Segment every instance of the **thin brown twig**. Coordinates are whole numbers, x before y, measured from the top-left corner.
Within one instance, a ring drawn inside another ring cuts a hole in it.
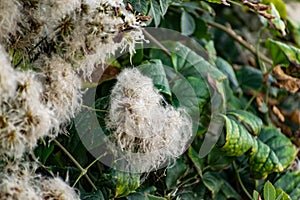
[[[257,51],[255,47],[250,44],[234,31],[232,28],[224,26],[224,25],[211,21],[207,21],[207,24],[211,26],[219,29],[223,31],[233,38],[233,39],[239,43],[247,49],[252,53],[258,57],[265,62],[271,65],[273,64],[272,60],[271,60],[268,58],[263,54],[261,52]]]
[[[168,49],[157,40],[149,33],[144,29],[142,29],[145,35],[151,40],[160,48],[169,56],[170,56],[172,55]]]

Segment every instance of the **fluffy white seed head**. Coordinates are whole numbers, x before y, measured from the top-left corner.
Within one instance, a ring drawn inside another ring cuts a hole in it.
[[[41,103],[42,88],[41,84],[36,79],[36,75],[34,72],[30,71],[25,72],[15,71],[18,86],[14,96],[4,101],[0,104],[0,154],[5,155],[9,157],[20,158],[25,150],[30,150],[35,147],[38,139],[48,134],[53,125],[56,121],[52,112]]]
[[[0,95],[1,93],[0,101],[0,105],[2,101],[8,98],[13,96],[15,94],[17,82],[16,81],[16,76],[12,67],[11,66],[8,56],[3,47],[0,44]],[[1,15],[0,18],[1,20]],[[0,34],[1,36],[1,32]]]
[[[54,32],[60,24],[61,20],[67,16],[65,15],[73,15],[76,10],[80,9],[81,4],[81,0],[44,0],[39,2],[35,17],[40,20],[43,25],[44,23],[42,34],[45,36],[53,35]]]
[[[62,123],[69,121],[73,117],[75,116],[76,112],[80,109],[82,101],[81,81],[69,63],[66,62],[61,58],[57,56],[54,56],[50,59],[45,59],[44,64],[40,69],[40,77],[44,87],[43,98],[44,103],[53,111],[58,121]]]
[[[26,200],[42,200],[42,198],[39,194],[39,192],[37,188],[33,187],[28,179],[25,179],[16,175],[10,175],[12,176],[7,176],[1,177],[0,186],[0,200],[15,200],[19,199]]]
[[[167,162],[180,156],[185,150],[192,136],[192,121],[188,114],[182,109],[175,109],[170,105],[162,105],[163,98],[154,87],[152,79],[142,75],[137,69],[126,69],[117,77],[117,82],[111,93],[111,97],[109,111],[107,118],[107,126],[111,133],[110,138],[120,150],[112,149],[118,158],[126,160],[129,164],[128,169],[137,172],[144,172],[156,169]]]
[[[66,51],[65,55],[67,59],[73,62],[79,71],[82,71],[85,78],[89,78],[95,67],[100,64],[105,64],[109,57],[113,55],[118,51],[128,49],[131,54],[135,52],[134,48],[135,44],[143,42],[144,38],[141,30],[140,29],[141,23],[136,21],[136,19],[134,15],[126,10],[122,1],[95,1],[91,0],[85,2],[89,7],[87,14],[82,16],[76,23],[76,25],[70,37],[66,39],[67,46],[65,47]]]
[[[66,183],[62,180],[60,178],[56,177],[57,178],[49,179],[43,179],[41,180],[42,188],[41,187],[42,193],[42,197],[43,199],[52,200],[80,200],[80,198],[76,191],[72,188]]]
[[[15,34],[17,30],[17,23],[21,22],[22,20],[21,21],[20,3],[16,0],[1,0],[0,7],[0,41],[2,42],[9,38],[9,34]]]

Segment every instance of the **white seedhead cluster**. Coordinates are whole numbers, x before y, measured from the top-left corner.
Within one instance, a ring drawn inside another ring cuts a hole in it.
[[[39,176],[32,174],[29,177],[29,174],[23,175],[19,174],[15,174],[9,176],[5,175],[1,177],[0,184],[0,200],[46,200],[44,199],[51,200],[80,200],[78,193],[61,179],[57,177],[53,178],[43,178]]]
[[[0,7],[0,136],[0,168],[3,172],[5,167],[16,163],[27,162],[24,154],[32,151],[36,145],[38,140],[47,137],[54,138],[75,115],[81,107],[82,101],[81,81],[89,79],[95,67],[99,65],[104,65],[108,58],[120,50],[128,49],[130,53],[134,53],[134,45],[144,40],[141,28],[142,24],[132,12],[126,10],[122,0],[38,0],[34,1],[22,0],[0,0]],[[57,178],[51,179],[40,177],[33,180],[18,176],[11,172],[7,171],[5,176],[0,172],[0,200],[19,199],[56,199],[67,200],[79,199],[78,194],[61,180]]]
[[[162,97],[154,86],[151,78],[144,76],[136,69],[125,69],[117,78],[117,82],[111,93],[109,113],[107,117],[107,126],[111,132],[111,139],[115,144],[117,148],[113,150],[117,157],[124,159],[129,163],[126,170],[131,170],[139,172],[145,172],[156,169],[166,162],[179,157],[185,150],[192,136],[192,121],[188,114],[182,109],[176,109],[170,105],[164,102]]]

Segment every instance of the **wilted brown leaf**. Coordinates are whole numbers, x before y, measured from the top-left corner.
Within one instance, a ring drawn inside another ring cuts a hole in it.
[[[281,88],[284,88],[289,91],[293,93],[297,92],[299,90],[300,86],[300,79],[292,77],[284,73],[280,66],[276,66],[273,70],[273,74],[277,81],[277,85]]]
[[[284,116],[281,112],[277,106],[273,106],[272,109],[273,113],[278,117],[281,122],[284,122],[285,121],[285,117]]]

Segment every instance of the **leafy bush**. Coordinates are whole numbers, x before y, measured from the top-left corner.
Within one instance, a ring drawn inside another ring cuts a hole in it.
[[[300,24],[290,19],[284,2],[280,0],[247,1],[221,0],[193,1],[169,0],[79,0],[65,1],[1,0],[0,13],[0,164],[0,199],[143,199],[147,200],[166,199],[300,199],[300,182],[298,153],[300,130],[300,106],[299,102],[300,74]]]

